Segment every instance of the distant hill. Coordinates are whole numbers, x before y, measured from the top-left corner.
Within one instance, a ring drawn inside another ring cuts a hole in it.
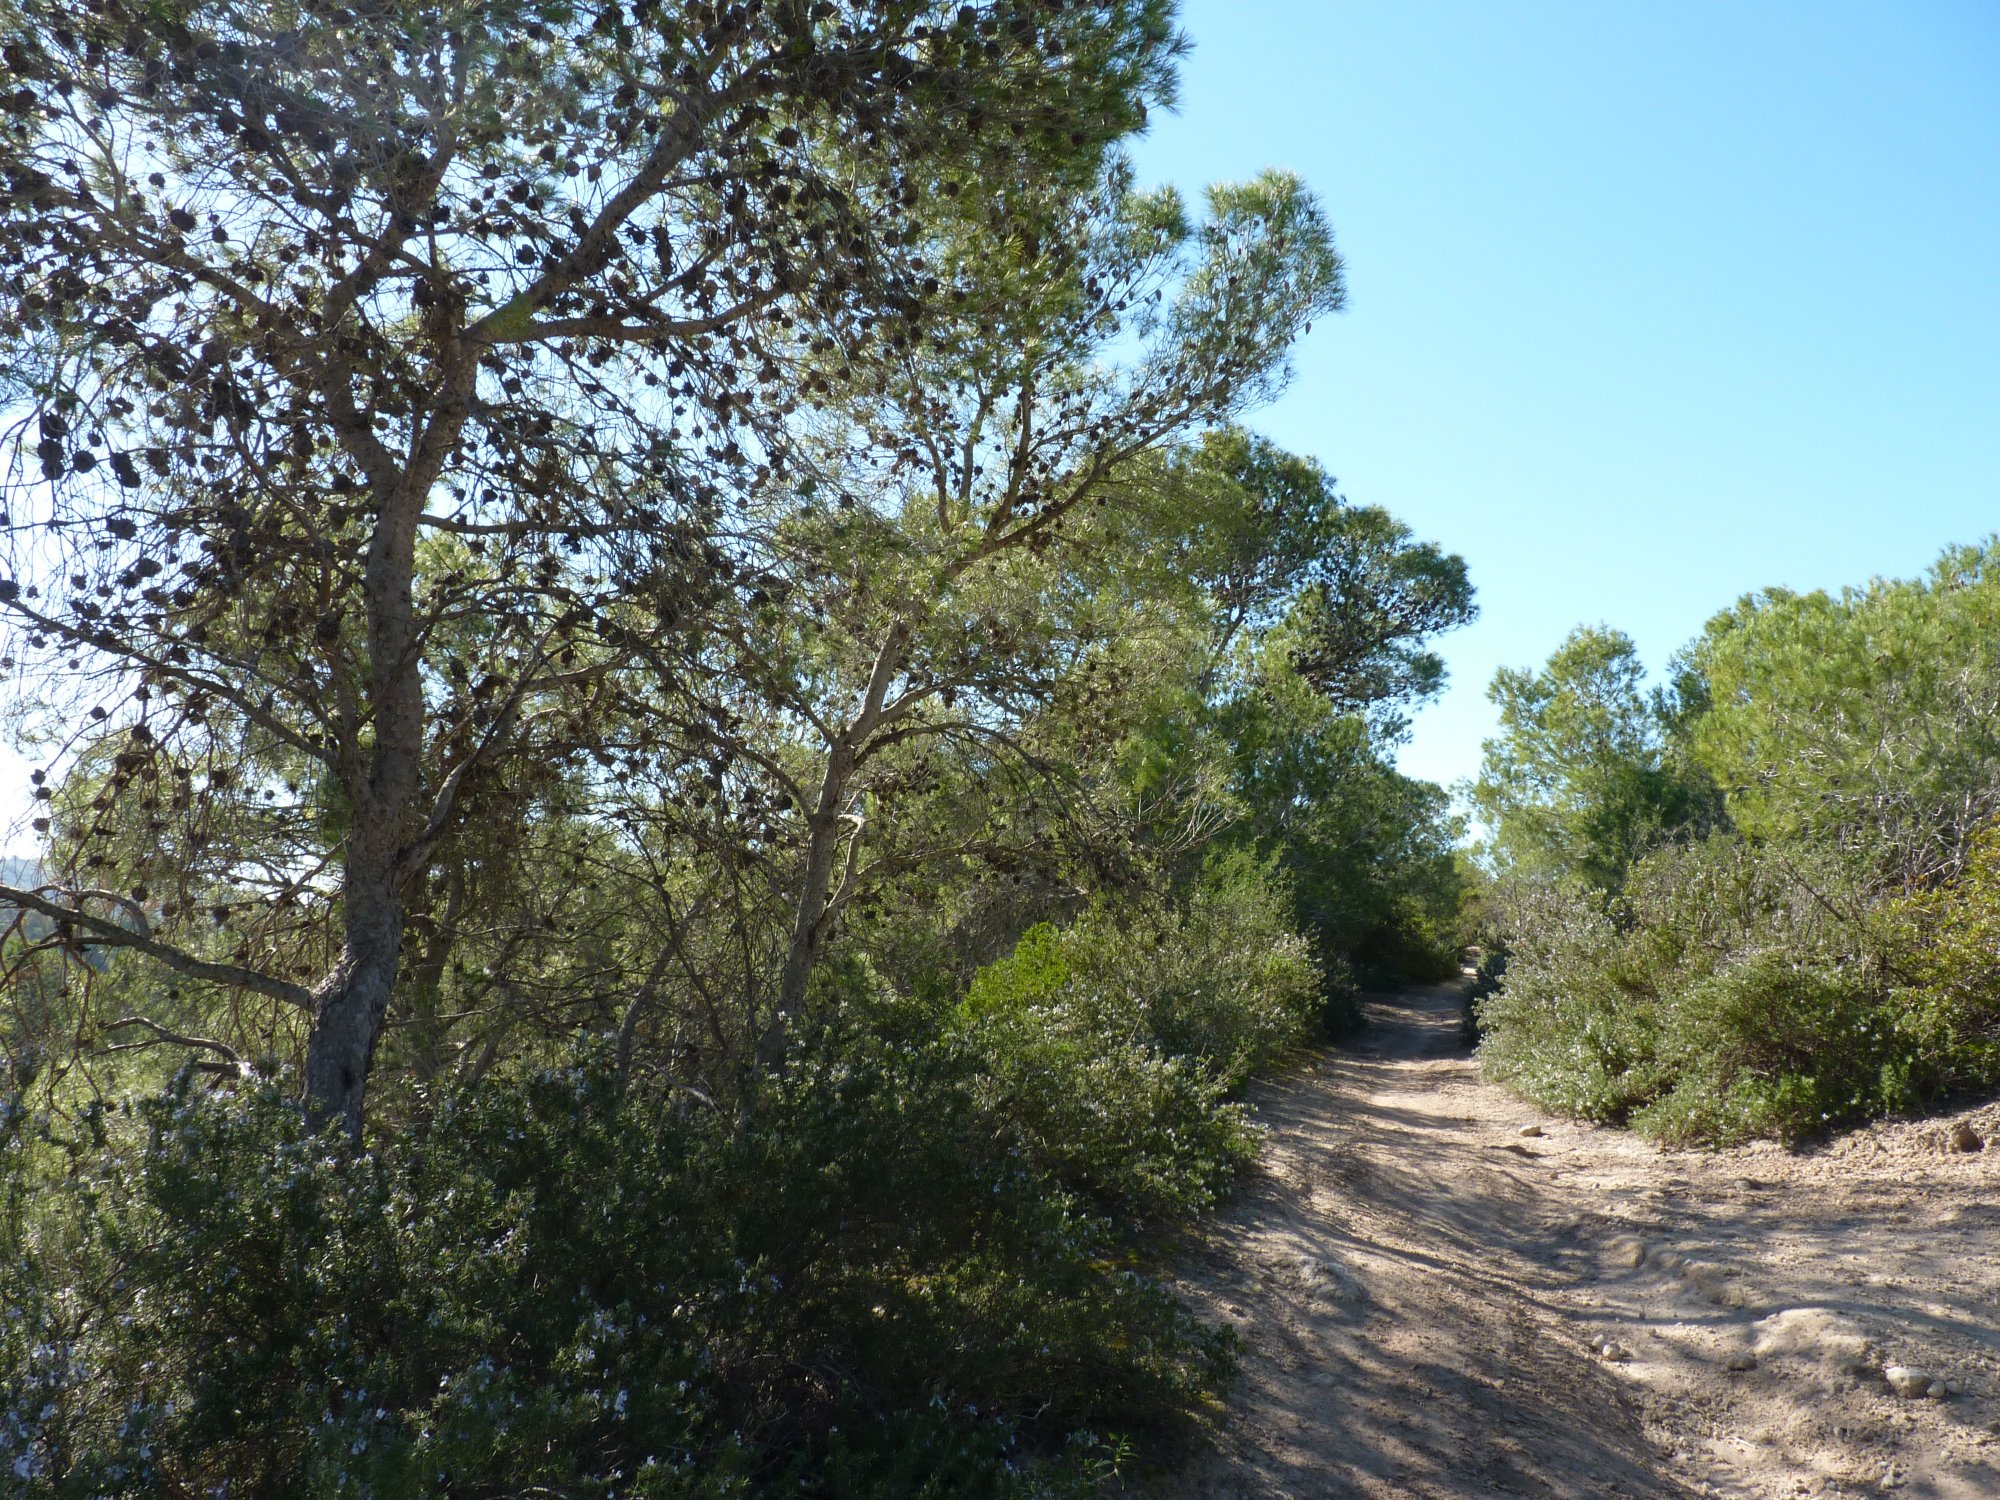
[[[39,860],[25,857],[0,856],[0,883],[16,887],[27,887],[40,883],[44,877],[43,868]]]
[[[20,889],[31,889],[47,880],[51,874],[39,859],[14,856],[0,856],[0,884]],[[48,935],[54,924],[45,916],[30,912],[24,925],[24,935],[31,940],[37,940]],[[80,950],[86,962],[101,971],[106,967],[110,951],[100,946],[84,945]],[[0,898],[0,928],[11,923],[16,908]]]

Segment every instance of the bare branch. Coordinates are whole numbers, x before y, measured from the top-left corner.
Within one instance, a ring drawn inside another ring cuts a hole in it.
[[[244,967],[201,959],[108,918],[96,916],[48,899],[40,891],[54,891],[79,897],[102,893],[64,892],[57,886],[30,891],[0,884],[0,899],[64,924],[72,924],[87,931],[90,941],[100,946],[132,948],[187,977],[259,993],[311,1011],[313,1004],[311,992],[303,987]]]
[[[179,1033],[143,1016],[128,1015],[101,1028],[105,1033],[136,1027],[146,1029],[152,1035],[148,1041],[119,1044],[106,1049],[113,1052],[145,1049],[159,1044],[169,1044],[213,1052],[223,1059],[222,1063],[207,1066],[240,1075],[250,1071],[238,1052],[227,1044],[215,1039]]]

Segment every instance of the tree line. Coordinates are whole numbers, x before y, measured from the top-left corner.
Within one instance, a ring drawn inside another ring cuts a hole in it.
[[[1934,1106],[2000,1084],[2000,846],[1994,841],[2000,794],[2000,543],[1948,548],[1925,576],[1812,594],[1768,589],[1716,614],[1649,693],[1634,642],[1608,626],[1579,628],[1538,671],[1502,671],[1491,687],[1502,721],[1474,790],[1497,880],[1485,898],[1488,945],[1505,966],[1479,1008],[1489,1071],[1552,1108],[1638,1126],[1674,1140],[1730,1141],[1757,1134],[1802,1139],[1879,1115]]]
[[[1346,1014],[1356,977],[1449,971],[1464,880],[1447,796],[1392,767],[1408,712],[1442,683],[1432,640],[1473,614],[1464,564],[1240,425],[1286,382],[1288,349],[1345,297],[1329,223],[1303,183],[1277,172],[1187,198],[1139,185],[1121,146],[1171,99],[1181,40],[1165,0],[1076,3],[245,3],[0,5],[0,293],[8,334],[0,607],[47,860],[7,887],[3,1253],[21,1268],[19,1310],[0,1330],[0,1456],[35,1494],[1050,1494],[1099,1486],[1225,1378],[1228,1348],[1153,1279],[1174,1233],[1214,1202],[1256,1142],[1236,1093],[1255,1070]]]

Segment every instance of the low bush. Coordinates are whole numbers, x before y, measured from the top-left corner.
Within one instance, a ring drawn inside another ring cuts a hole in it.
[[[1045,1006],[1061,996],[1076,997],[1106,1031],[1140,1039],[1160,1053],[1189,1059],[1230,1089],[1300,1040],[1319,998],[1320,974],[1305,940],[1291,926],[1284,890],[1258,866],[1241,857],[1223,861],[1181,904],[1155,900],[1122,908],[1102,903],[1065,928],[1047,922],[1029,930],[1008,957],[982,969],[970,986],[965,1009],[972,1018]]]
[[[744,1081],[728,1108],[620,1064],[613,1041],[589,1037],[433,1106],[364,1153],[305,1133],[292,1078],[179,1073],[163,1090],[82,1104],[48,1089],[0,1117],[0,1258],[12,1275],[0,1328],[0,1468],[33,1500],[139,1496],[438,1497],[1043,1496],[1097,1489],[1136,1442],[1211,1399],[1230,1369],[1231,1336],[1201,1324],[1148,1272],[1166,1229],[1212,1205],[1257,1143],[1235,1090],[1309,1030],[1320,977],[1264,871],[1240,859],[1217,865],[1178,906],[1159,899],[1033,931],[959,996],[903,992],[859,958],[831,961],[815,976],[812,1015],[783,1071]]]
[[[165,1095],[88,1117],[72,1134],[47,1117],[9,1116],[9,1309],[0,1334],[0,1466],[28,1496],[501,1496],[715,1496],[775,1492],[889,1496],[1055,1494],[1088,1484],[1119,1452],[1110,1434],[1162,1422],[1211,1393],[1227,1368],[1227,1336],[1203,1328],[1135,1264],[1128,1233],[1084,1204],[1026,1152],[983,1083],[990,1061],[962,1038],[859,994],[844,1032],[830,1035],[743,1120],[617,1087],[616,1070],[595,1049],[444,1110],[423,1137],[371,1155],[304,1137],[288,1085],[206,1092],[184,1075]]]
[[[1551,1111],[1599,1121],[1620,1120],[1655,1091],[1657,996],[1650,988],[1630,984],[1618,965],[1622,936],[1607,899],[1581,888],[1553,887],[1521,893],[1521,925],[1498,988],[1476,1005],[1481,1060],[1487,1074]]]
[[[1795,1139],[1847,1122],[1908,1108],[1920,1101],[1920,1085],[1895,1024],[1894,1001],[1860,966],[1839,968],[1817,954],[1806,959],[1780,949],[1741,955],[1670,993],[1660,1011],[1657,1070],[1668,1085],[1658,1098],[1633,1114],[1634,1127],[1667,1140],[1729,1142],[1761,1135]]]
[[[1890,903],[1885,918],[1898,937],[1899,970],[1905,982],[1906,1029],[1926,1070],[1950,1075],[1972,1088],[2000,1087],[2000,824],[1985,828],[1972,843],[1966,868],[1957,880],[1934,889],[1903,896]]]
[[[1303,1038],[1321,994],[1319,973],[1286,921],[1283,896],[1248,862],[1238,862],[1202,885],[1182,908],[1153,903],[1123,912],[1100,906],[1066,929],[1043,923],[1026,933],[1012,954],[976,975],[964,1007],[965,1035],[986,1060],[992,1109],[1017,1124],[1023,1149],[1060,1181],[1102,1209],[1153,1222],[1184,1218],[1212,1205],[1238,1167],[1254,1154],[1257,1140],[1243,1112],[1227,1098],[1254,1071]]]
[[[1659,851],[1636,864],[1621,897],[1574,887],[1545,887],[1523,899],[1509,966],[1496,991],[1478,1005],[1482,1059],[1490,1075],[1553,1111],[1623,1123],[1668,1141],[1722,1143],[1763,1135],[1795,1140],[1837,1125],[1934,1103],[1957,1090],[2000,1083],[2000,963],[1991,944],[2000,927],[2000,849],[1990,839],[1961,880],[1935,891],[1905,897],[1878,890],[1853,862],[1825,853],[1748,846],[1723,836]]]
[[[1483,1003],[1498,991],[1509,961],[1509,951],[1504,945],[1476,950],[1476,962],[1461,1013],[1461,1037],[1467,1046],[1476,1045],[1482,1036],[1480,1012]]]

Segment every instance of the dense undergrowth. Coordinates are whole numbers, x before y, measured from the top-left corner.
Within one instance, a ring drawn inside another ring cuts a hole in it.
[[[903,1000],[861,965],[824,976],[825,1024],[793,1067],[762,1084],[742,1117],[621,1083],[609,1048],[593,1042],[429,1115],[421,1130],[362,1152],[306,1134],[287,1079],[211,1087],[184,1070],[160,1093],[95,1105],[64,1120],[15,1108],[5,1121],[8,1312],[0,1333],[0,1460],[36,1494],[101,1495],[707,1495],[782,1492],[884,1496],[1068,1493],[1116,1466],[1128,1442],[1215,1393],[1229,1366],[1229,1336],[1198,1324],[1151,1276],[1161,1236],[1212,1202],[1257,1141],[1230,1089],[1307,1033],[1318,977],[1277,908],[1241,882],[1177,915],[1096,913],[1069,930],[1039,929],[953,1008]]]
[[[1538,679],[1502,682],[1515,735],[1489,749],[1487,788],[1503,874],[1486,896],[1489,937],[1506,964],[1476,1009],[1488,1073],[1554,1111],[1625,1124],[1672,1142],[1726,1143],[1760,1135],[1796,1140],[1881,1115],[1914,1111],[2000,1085],[2000,836],[1991,822],[2000,793],[2000,749],[1992,708],[2000,681],[2000,548],[1955,550],[1925,581],[1877,584],[1841,597],[1766,595],[1720,617],[1679,662],[1677,690],[1646,703],[1636,695],[1629,643],[1581,632]],[[1537,802],[1515,795],[1531,728],[1571,752],[1540,767],[1559,794]]]
[[[815,981],[816,1026],[786,1069],[750,1084],[734,1108],[621,1071],[613,1037],[586,1036],[424,1109],[364,1150],[305,1130],[290,1077],[222,1079],[184,1067],[156,1085],[14,1097],[0,1137],[0,1254],[11,1268],[0,1342],[0,1461],[26,1494],[52,1496],[399,1496],[1050,1495],[1091,1492],[1221,1390],[1231,1368],[1231,1335],[1197,1322],[1155,1277],[1178,1232],[1217,1201],[1259,1140],[1235,1090],[1323,1024],[1322,980],[1281,886],[1253,861],[1220,861],[1183,899],[1098,904],[1070,923],[1037,925],[955,999],[913,999],[857,956],[831,965]]]

